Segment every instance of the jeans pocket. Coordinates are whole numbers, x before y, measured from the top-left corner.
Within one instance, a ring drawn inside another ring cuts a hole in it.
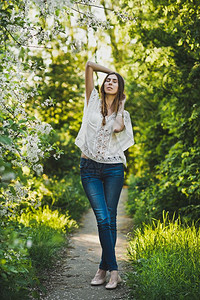
[[[88,164],[88,159],[82,158],[81,157],[80,165],[80,169],[86,168]]]

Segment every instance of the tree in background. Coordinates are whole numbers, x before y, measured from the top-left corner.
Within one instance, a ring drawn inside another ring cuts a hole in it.
[[[160,217],[163,209],[171,213],[178,212],[187,220],[198,220],[200,213],[199,201],[200,197],[200,174],[199,170],[200,160],[200,126],[199,122],[200,110],[199,96],[200,92],[200,32],[199,5],[194,1],[122,1],[124,9],[133,16],[134,20],[128,31],[133,42],[129,46],[133,53],[126,62],[130,66],[128,79],[131,104],[129,108],[134,116],[134,122],[137,127],[136,136],[136,153],[132,155],[136,176],[131,178],[132,190],[129,205],[130,211],[135,214],[139,223],[144,220],[150,221],[151,217]]]

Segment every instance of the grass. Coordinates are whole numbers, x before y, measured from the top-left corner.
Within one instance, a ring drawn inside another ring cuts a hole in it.
[[[129,242],[128,254],[134,270],[128,274],[128,283],[132,290],[131,294],[137,299],[153,299],[157,300],[178,299],[200,299],[200,232],[194,225],[190,226],[183,226],[181,223],[179,218],[175,220],[170,221],[167,214],[163,213],[163,222],[154,220],[152,225],[145,225],[141,228],[136,229],[133,236]]]
[[[79,225],[69,216],[68,212],[65,213],[65,215],[60,213],[58,210],[51,210],[47,204],[46,206],[42,207],[38,207],[37,209],[33,208],[27,208],[18,218],[18,222],[23,224],[28,227],[36,227],[39,225],[44,225],[59,231],[65,232],[69,232]]]
[[[60,213],[56,210],[52,211],[47,204],[46,206],[35,209],[27,208],[18,218],[18,222],[23,224],[25,226],[31,228],[31,232],[29,234],[28,244],[29,246],[29,253],[33,263],[37,268],[45,268],[51,266],[56,259],[56,255],[61,248],[65,245],[67,241],[65,233],[69,232],[78,226],[76,221],[72,220],[67,213],[65,215]]]
[[[68,238],[67,234],[77,226],[77,222],[70,218],[69,213],[62,214],[56,210],[52,210],[47,206],[36,208],[29,207],[21,213],[21,215],[14,218],[5,219],[0,227],[0,295],[2,300],[8,300],[29,299],[29,295],[33,293],[37,294],[36,287],[42,287],[39,280],[42,278],[44,271],[53,266],[53,264],[58,257],[62,248],[67,246]]]

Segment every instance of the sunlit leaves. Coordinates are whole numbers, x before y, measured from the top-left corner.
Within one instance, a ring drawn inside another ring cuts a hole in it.
[[[129,28],[131,37],[135,39],[135,43],[130,46],[134,54],[128,62],[132,64],[129,73],[129,81],[128,94],[131,100],[128,108],[132,113],[134,122],[139,130],[136,136],[138,147],[137,155],[132,154],[134,158],[134,163],[138,167],[138,175],[143,174],[141,181],[151,176],[153,182],[148,184],[144,191],[136,193],[136,197],[140,198],[140,205],[136,206],[136,217],[141,219],[145,212],[145,207],[140,206],[143,200],[146,206],[148,214],[159,216],[163,208],[168,210],[172,213],[180,208],[183,214],[187,214],[187,209],[181,209],[193,204],[198,205],[200,190],[198,186],[200,178],[199,173],[200,157],[199,153],[200,141],[199,111],[200,107],[199,96],[200,92],[199,85],[200,76],[199,69],[199,7],[196,2],[188,1],[132,1],[132,10],[136,20]],[[133,182],[133,189],[137,186],[137,182]],[[158,188],[151,192],[154,184]],[[130,11],[127,0],[126,10]],[[196,219],[197,214],[193,213]],[[131,210],[131,201],[129,205]]]

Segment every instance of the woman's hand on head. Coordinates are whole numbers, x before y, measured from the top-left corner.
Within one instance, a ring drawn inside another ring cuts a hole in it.
[[[112,70],[103,66],[98,64],[91,61],[87,61],[85,68],[85,81],[86,93],[87,103],[88,103],[91,93],[94,88],[94,85],[93,72],[101,72],[106,73],[108,74],[112,72]]]

